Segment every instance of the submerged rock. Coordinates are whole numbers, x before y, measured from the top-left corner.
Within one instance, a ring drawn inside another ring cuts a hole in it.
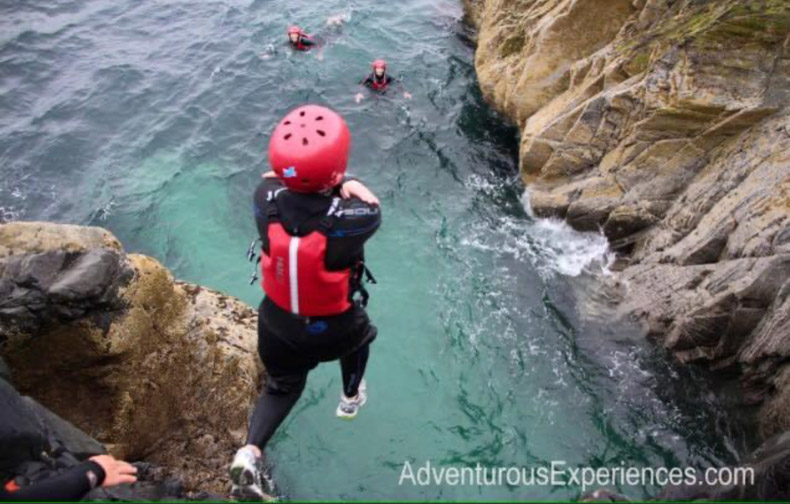
[[[166,269],[150,257],[125,253],[117,239],[106,231],[97,228],[19,222],[0,225],[0,355],[9,363],[16,387],[105,445],[113,455],[130,460],[145,460],[162,467],[167,475],[177,477],[187,492],[228,493],[227,466],[235,448],[243,444],[249,411],[263,375],[257,356],[256,313],[238,300],[202,287],[175,281]]]
[[[627,266],[614,278],[623,297],[622,316],[639,318],[648,332],[681,360],[741,371],[750,402],[763,404],[759,425],[765,438],[790,428],[790,234],[790,3],[782,0],[466,0],[467,18],[478,26],[478,45],[475,63],[484,97],[521,127],[520,166],[536,216],[559,216],[580,230],[602,230],[621,255],[628,256]]]

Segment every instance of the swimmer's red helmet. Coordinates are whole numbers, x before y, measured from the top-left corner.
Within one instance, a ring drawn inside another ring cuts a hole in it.
[[[386,71],[387,67],[387,63],[385,60],[381,59],[376,59],[372,64],[373,69],[375,70],[378,68],[382,68]]]
[[[288,27],[288,35],[294,34],[303,35],[303,33],[300,27],[295,25]]]
[[[273,170],[286,187],[297,192],[311,193],[328,189],[339,183],[346,171],[351,141],[350,131],[344,119],[334,111],[325,107],[316,105],[305,105],[290,111],[280,122],[275,129],[269,143],[269,161]]]

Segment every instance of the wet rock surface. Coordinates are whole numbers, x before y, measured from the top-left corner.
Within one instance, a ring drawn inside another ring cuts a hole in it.
[[[166,269],[149,257],[125,253],[117,239],[102,229],[41,223],[18,222],[0,225],[0,354],[9,366],[16,388],[76,427],[66,439],[77,454],[97,448],[74,432],[82,431],[120,458],[150,463],[157,467],[158,481],[177,480],[187,496],[228,495],[227,465],[234,450],[244,442],[249,411],[264,375],[257,358],[254,310],[235,299],[205,288],[175,281]],[[150,488],[152,498],[161,498],[162,487]]]
[[[762,405],[759,421],[764,438],[790,429],[790,302],[790,133],[790,3],[778,0],[735,1],[647,0],[466,0],[467,18],[478,27],[477,71],[485,98],[520,126],[521,131],[520,168],[536,216],[560,216],[580,230],[601,230],[625,259],[611,286],[622,298],[621,315],[641,320],[647,332],[681,360],[740,372],[749,402]]]

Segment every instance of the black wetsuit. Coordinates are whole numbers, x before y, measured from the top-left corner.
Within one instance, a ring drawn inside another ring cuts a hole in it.
[[[310,38],[304,36],[300,36],[299,40],[295,43],[289,39],[289,45],[296,50],[305,51],[311,49],[317,45],[317,41]]]
[[[53,449],[51,440],[47,439],[38,419],[15,389],[0,377],[0,500],[29,501],[80,500],[92,489],[102,484],[106,474],[98,463],[91,461],[80,462],[68,453]]]
[[[393,77],[386,73],[382,77],[378,77],[375,73],[370,73],[361,83],[361,84],[371,89],[381,92],[385,91],[395,80]],[[377,85],[382,87],[377,87]]]
[[[305,386],[308,372],[322,362],[340,360],[343,383],[343,392],[348,398],[356,395],[364,373],[369,353],[369,344],[376,338],[377,330],[371,323],[364,308],[355,301],[347,311],[337,315],[324,317],[306,317],[292,314],[265,297],[259,308],[258,349],[268,375],[266,388],[259,398],[251,420],[248,442],[263,449],[299,398]],[[279,179],[267,178],[257,188],[254,198],[255,218],[264,254],[268,251],[267,232],[270,205],[277,204],[278,217],[284,228],[293,236],[305,236],[319,228],[339,188],[330,195],[320,194],[300,194],[285,190]],[[327,233],[326,268],[332,271],[344,270],[355,266],[364,259],[364,243],[377,231],[382,217],[378,207],[354,198],[340,201],[339,211]],[[273,203],[266,197],[280,189]]]

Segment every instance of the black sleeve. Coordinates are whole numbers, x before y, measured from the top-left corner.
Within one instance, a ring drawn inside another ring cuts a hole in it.
[[[267,214],[269,206],[269,195],[273,195],[277,190],[284,189],[283,184],[276,178],[265,178],[258,186],[254,194],[254,201],[253,205],[254,211],[254,216],[259,237],[262,241],[262,249],[268,253],[267,233],[268,229],[268,218]]]
[[[309,38],[303,37],[301,41],[302,45],[309,47],[315,46],[317,43],[317,42]]]
[[[0,488],[0,501],[74,501],[82,499],[89,491],[102,484],[105,478],[105,472],[98,463],[91,461],[86,461],[58,475],[12,492],[8,491],[4,488]],[[89,473],[93,473],[94,478],[90,477]]]
[[[356,198],[341,201],[339,211],[332,228],[328,234],[326,265],[328,270],[335,271],[351,267],[359,261],[364,259],[364,243],[379,229],[381,222],[381,211],[379,206],[367,204]]]

